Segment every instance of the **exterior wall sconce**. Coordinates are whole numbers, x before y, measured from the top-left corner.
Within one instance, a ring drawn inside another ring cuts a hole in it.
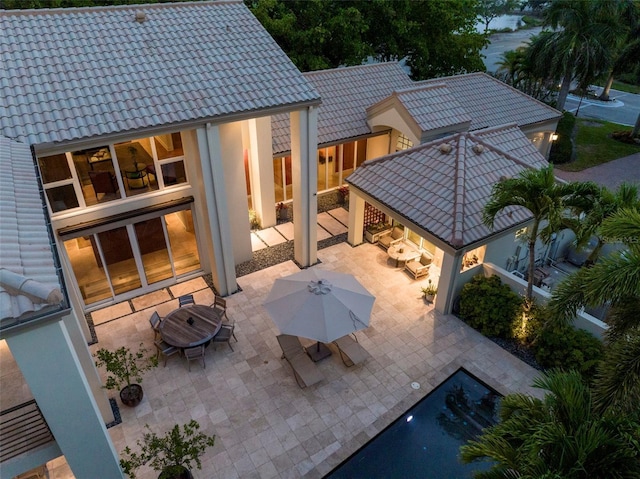
[[[558,134],[555,134],[555,133],[551,135],[551,141],[553,142],[557,140],[558,138]]]

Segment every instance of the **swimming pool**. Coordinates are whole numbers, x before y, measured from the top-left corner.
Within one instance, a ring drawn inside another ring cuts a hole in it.
[[[501,395],[464,370],[459,369],[435,389],[326,476],[325,479],[358,479],[390,478],[451,479],[473,478],[473,471],[489,469],[490,463],[475,463],[464,465],[458,459],[459,447],[479,434],[483,428],[497,423],[497,408]]]

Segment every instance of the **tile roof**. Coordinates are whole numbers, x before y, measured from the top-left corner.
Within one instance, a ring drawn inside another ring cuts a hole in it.
[[[482,222],[482,211],[495,183],[503,176],[511,177],[516,176],[527,167],[538,168],[548,165],[546,161],[530,142],[524,155],[520,157],[518,148],[511,148],[513,144],[529,141],[515,124],[486,131],[457,133],[404,151],[366,162],[346,179],[349,184],[361,190],[411,222],[419,226],[455,249],[460,249],[530,219],[530,214],[526,209],[513,207],[504,210],[496,217],[494,229],[490,230]],[[502,145],[509,145],[509,149],[503,150]]]
[[[0,17],[1,44],[0,95],[4,103],[0,108],[0,134],[30,144],[46,144],[197,120],[215,119],[240,113],[294,104],[319,103],[318,94],[242,2],[221,0],[193,3],[13,11],[3,11]],[[136,22],[136,14],[145,16],[145,21]]]
[[[371,132],[366,122],[366,109],[388,96],[396,89],[408,87],[414,84],[397,62],[381,63],[309,72],[303,74],[321,95],[322,101],[318,114],[318,144],[324,144],[370,134]],[[273,154],[285,152],[290,149],[289,115],[281,115],[272,116]]]
[[[0,326],[4,328],[15,324],[14,319],[19,318],[30,312],[37,312],[53,305],[59,304],[63,299],[60,291],[61,285],[56,269],[48,230],[31,151],[26,145],[0,137],[0,168],[3,173],[0,177]]]
[[[471,117],[472,121],[469,129],[474,130],[511,123],[516,123],[519,127],[560,118],[562,114],[557,110],[531,97],[485,73],[473,73],[416,82],[416,85],[445,84],[457,100],[465,109]]]

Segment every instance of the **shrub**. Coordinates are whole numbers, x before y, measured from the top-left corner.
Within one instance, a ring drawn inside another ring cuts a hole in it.
[[[479,274],[463,287],[460,300],[460,316],[465,322],[485,335],[504,338],[511,338],[514,334],[514,327],[518,324],[522,303],[522,299],[506,285],[502,284],[498,276],[485,277]]]
[[[573,157],[573,141],[572,139],[576,121],[575,116],[569,112],[565,112],[559,122],[556,131],[558,136],[557,140],[553,142],[550,151],[549,162],[556,164],[562,164],[572,161]]]
[[[555,326],[542,329],[534,343],[536,359],[543,368],[560,368],[565,370],[574,369],[579,371],[589,383],[594,376],[597,365],[603,354],[603,346],[602,342],[586,331],[569,326]]]

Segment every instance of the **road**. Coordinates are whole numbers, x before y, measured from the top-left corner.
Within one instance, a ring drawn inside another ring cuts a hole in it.
[[[585,100],[580,104],[580,98],[569,97],[565,105],[565,109],[575,113],[579,107],[578,117],[604,120],[628,126],[633,126],[640,112],[640,95],[627,93],[611,89],[610,97],[617,101],[607,103]],[[520,46],[524,46],[532,36],[539,34],[543,28],[537,27],[532,29],[520,30],[510,33],[499,33],[490,36],[490,44],[481,52],[485,57],[484,62],[488,72],[492,73],[496,71],[501,60],[502,53],[509,50],[513,50]],[[602,90],[598,87],[594,87],[598,93]]]

